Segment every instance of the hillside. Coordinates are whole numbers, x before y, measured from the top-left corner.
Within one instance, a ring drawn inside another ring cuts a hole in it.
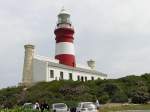
[[[14,87],[2,89],[0,91],[0,105],[3,105],[7,107],[10,107],[23,104],[26,102],[33,102],[33,103],[37,101],[41,102],[45,101],[51,104],[55,102],[64,102],[68,104],[70,106],[74,106],[80,101],[94,101],[98,99],[100,103],[115,102],[120,102],[118,103],[126,102],[130,99],[131,102],[136,103],[145,103],[149,101],[150,99],[150,74],[146,74],[139,76],[134,76],[134,75],[121,78],[117,79],[99,80],[83,82],[76,81],[76,82],[69,80],[71,81],[61,81],[45,82],[41,82],[27,89],[23,87]]]

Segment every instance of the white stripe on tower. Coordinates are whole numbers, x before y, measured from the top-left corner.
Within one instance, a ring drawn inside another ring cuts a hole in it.
[[[57,53],[54,55],[68,54],[75,55],[74,47],[73,43],[67,42],[58,42],[60,43],[56,43],[56,48],[55,51],[56,49],[55,53]]]

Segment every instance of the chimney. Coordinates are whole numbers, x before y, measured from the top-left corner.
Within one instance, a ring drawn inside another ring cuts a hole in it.
[[[23,68],[23,72],[22,85],[25,86],[30,86],[32,84],[33,70],[33,63],[34,51],[34,47],[35,49],[34,45],[27,44],[29,45],[24,45],[25,51],[24,64]]]
[[[87,61],[88,66],[92,69],[95,69],[96,65],[94,60],[90,59],[91,60]]]

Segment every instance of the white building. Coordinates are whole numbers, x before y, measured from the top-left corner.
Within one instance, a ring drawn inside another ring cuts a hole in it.
[[[35,58],[34,56],[33,63],[33,82],[43,81],[47,81],[47,82],[55,80],[72,80],[76,81],[78,80],[83,81],[99,79],[104,79],[106,78],[106,74],[104,74],[93,69],[89,67],[84,67],[78,66],[74,68],[74,67],[67,66],[62,64],[61,63],[60,65],[58,60],[54,60],[38,56],[36,56]],[[43,74],[45,75],[40,75]]]
[[[91,60],[87,61],[87,66],[80,66],[77,64],[76,63],[75,59],[75,55],[73,51],[74,50],[73,39],[74,41],[73,33],[74,35],[74,30],[71,24],[70,20],[70,16],[64,9],[59,13],[58,18],[58,23],[56,28],[55,31],[56,39],[55,37],[56,43],[56,52],[55,59],[50,59],[52,58],[41,56],[36,56],[34,53],[34,49],[35,49],[34,45],[25,45],[25,56],[24,60],[23,77],[22,84],[25,85],[31,85],[35,83],[45,81],[47,82],[55,80],[70,80],[77,81],[77,80],[81,81],[94,80],[99,79],[103,79],[107,78],[107,75],[103,73],[99,72],[95,70],[95,61]]]

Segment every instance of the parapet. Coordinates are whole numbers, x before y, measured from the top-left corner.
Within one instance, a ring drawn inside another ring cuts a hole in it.
[[[24,45],[25,50],[27,48],[29,48],[34,49],[35,47],[36,46],[29,44],[28,44]]]

